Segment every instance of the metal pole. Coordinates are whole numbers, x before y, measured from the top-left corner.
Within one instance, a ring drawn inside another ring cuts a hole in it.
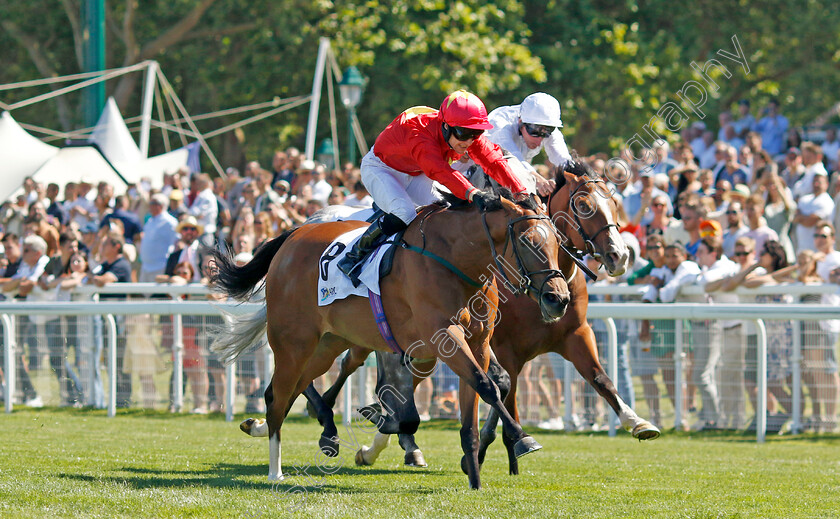
[[[225,418],[227,422],[233,421],[234,415],[234,406],[236,395],[236,376],[235,361],[225,367],[226,375],[225,411]]]
[[[603,319],[606,326],[608,342],[608,374],[617,388],[618,382],[618,365],[617,356],[618,352],[617,337],[617,332],[614,320],[610,318]],[[618,425],[616,413],[610,412],[608,422],[608,436],[615,437],[617,433],[616,427]]]
[[[762,444],[765,440],[767,404],[767,337],[765,325],[761,319],[756,319],[757,345],[757,378],[756,382],[757,390],[756,430],[757,442]]]
[[[574,431],[576,425],[573,418],[574,414],[573,382],[574,372],[572,363],[565,360],[563,364],[564,370],[563,387],[565,404],[564,417],[564,423],[566,431]]]
[[[13,410],[13,397],[15,389],[15,377],[16,373],[15,364],[15,346],[14,317],[4,314],[0,316],[3,323],[3,332],[5,348],[4,363],[4,369],[6,384],[4,396],[6,413],[11,413]]]
[[[320,41],[312,90],[312,96],[307,126],[305,146],[305,157],[308,159],[314,159],[315,142],[317,127],[317,123],[323,77],[325,72],[327,55],[330,48],[330,43],[328,38],[321,38]]]
[[[117,328],[115,319],[113,315],[108,314],[103,317],[108,330],[109,337],[108,344],[108,364],[109,386],[109,393],[107,407],[107,417],[113,417],[116,415],[117,385]]]
[[[791,427],[791,434],[797,434],[801,432],[802,398],[801,370],[802,352],[802,331],[801,329],[802,321],[794,321],[793,338],[792,371],[792,385],[792,410],[785,410],[791,411],[793,421]]]
[[[105,29],[104,0],[85,0],[82,6],[82,13],[85,29],[83,33],[85,56],[85,72],[101,71],[105,69]],[[105,91],[104,82],[100,82],[86,88],[84,93],[85,121],[88,128],[96,125],[105,101]]]
[[[684,382],[683,377],[683,322],[680,318],[675,321],[675,341],[674,362],[675,368],[674,383],[675,419],[675,430],[681,430],[682,426],[683,404],[683,386]]]
[[[356,144],[353,129],[353,119],[355,116],[355,107],[349,107],[348,130],[348,143],[349,149],[348,158],[350,163],[355,165],[356,148]]]
[[[353,382],[352,380],[345,384],[343,389],[344,393],[344,406],[343,421],[346,426],[349,426],[351,423],[352,409],[352,390]],[[357,377],[359,373],[356,373],[350,376],[353,377]],[[348,355],[349,351],[344,353],[344,355]]]
[[[184,354],[183,333],[183,317],[180,313],[173,316],[173,357],[174,361],[173,372],[173,386],[172,405],[175,412],[181,412],[183,408],[183,358]]]
[[[141,118],[141,123],[139,148],[141,153],[144,158],[148,158],[148,153],[150,134],[151,117],[154,94],[154,88],[156,81],[158,64],[154,61],[150,61],[147,69]]]

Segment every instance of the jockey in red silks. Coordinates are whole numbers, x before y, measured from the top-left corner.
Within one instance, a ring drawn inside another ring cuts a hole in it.
[[[416,207],[433,203],[437,198],[432,181],[441,183],[455,195],[470,202],[478,191],[463,175],[451,166],[466,154],[502,186],[516,193],[524,192],[525,188],[510,168],[500,147],[486,139],[483,131],[494,127],[489,122],[484,104],[477,96],[460,89],[445,98],[438,111],[426,106],[410,108],[402,113],[380,133],[371,149],[361,161],[361,180],[377,205],[386,213],[373,222],[338,265],[339,269],[347,275],[357,287],[362,263],[366,256],[390,236],[404,229],[416,217]]]

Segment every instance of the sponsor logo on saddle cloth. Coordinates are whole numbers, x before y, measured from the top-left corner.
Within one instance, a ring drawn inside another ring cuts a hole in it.
[[[367,257],[364,263],[360,277],[361,284],[356,289],[348,278],[338,269],[337,265],[367,228],[362,227],[341,235],[334,240],[325,250],[319,259],[318,306],[325,306],[337,300],[343,299],[353,295],[367,298],[369,290],[376,294],[380,295],[379,278],[379,267],[388,247],[393,245],[389,242],[384,244]]]

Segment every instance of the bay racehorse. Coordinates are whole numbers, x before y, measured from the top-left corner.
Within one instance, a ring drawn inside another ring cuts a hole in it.
[[[419,358],[441,358],[462,380],[459,396],[462,410],[461,441],[470,487],[480,488],[478,453],[478,395],[499,412],[506,435],[514,439],[516,457],[542,448],[535,440],[526,434],[503,406],[499,389],[486,373],[489,361],[489,342],[498,304],[498,290],[490,266],[505,271],[500,262],[514,265],[515,288],[537,301],[546,321],[555,321],[563,315],[569,300],[568,287],[557,263],[559,245],[549,220],[532,198],[516,198],[504,191],[478,193],[477,203],[456,205],[452,197],[448,208],[438,205],[424,207],[404,234],[403,244],[424,251],[422,255],[402,247],[396,251],[391,274],[381,280],[380,288],[385,314],[395,326],[392,331],[398,345],[413,345],[412,354]],[[237,268],[228,255],[215,251],[219,271],[213,280],[217,289],[236,299],[246,300],[265,277],[265,306],[253,314],[228,318],[228,330],[216,336],[212,349],[226,362],[232,362],[239,354],[260,343],[265,332],[274,355],[274,372],[266,394],[266,421],[250,424],[252,436],[269,436],[269,479],[282,479],[281,456],[281,428],[293,402],[310,382],[325,372],[340,353],[358,343],[383,352],[389,349],[374,320],[369,302],[360,297],[349,297],[325,306],[318,306],[319,257],[339,235],[360,227],[365,223],[348,221],[303,226],[277,237],[259,249],[250,263]]]
[[[567,275],[571,296],[570,307],[562,319],[551,323],[542,322],[538,308],[526,299],[515,295],[503,287],[500,293],[500,322],[496,327],[491,343],[494,354],[488,373],[502,389],[510,389],[504,398],[506,408],[519,421],[516,400],[517,378],[526,362],[544,353],[555,352],[572,362],[577,370],[608,403],[619,417],[623,427],[639,440],[654,439],[661,433],[654,425],[640,417],[623,402],[599,361],[594,334],[586,319],[588,295],[584,273]],[[603,180],[594,175],[584,164],[575,162],[557,176],[557,187],[548,202],[549,212],[559,233],[570,240],[570,246],[598,257],[611,275],[620,275],[625,271],[628,254],[626,246],[618,233],[616,203]],[[376,407],[363,408],[363,413],[381,425],[371,448],[363,447],[355,456],[359,465],[371,465],[389,440],[387,434],[405,429],[405,425],[395,426],[394,422],[413,422],[420,419],[411,400],[407,406],[390,397],[388,393],[378,394],[390,416],[381,417]],[[386,379],[378,382],[377,387],[391,385],[406,392],[405,371],[411,371],[415,374],[412,382],[415,386],[433,371],[433,366],[413,364],[408,370],[393,355],[377,354],[378,373]],[[341,371],[335,383],[320,400],[313,386],[304,392],[321,420],[323,406],[332,407],[339,391],[347,377],[363,362],[371,351],[357,346],[342,360]],[[496,437],[497,413],[492,409],[481,433],[479,460],[483,461],[488,447]],[[407,465],[424,466],[425,462],[411,435],[400,434],[400,445],[406,450],[405,461]],[[513,439],[504,435],[504,442],[508,449],[510,474],[518,474],[518,463],[511,449]],[[558,260],[563,263],[564,251]]]

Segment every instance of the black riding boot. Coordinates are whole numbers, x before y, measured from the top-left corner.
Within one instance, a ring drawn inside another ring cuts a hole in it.
[[[355,287],[359,286],[360,282],[358,278],[361,272],[361,267],[364,261],[371,252],[388,238],[389,234],[384,231],[382,227],[383,219],[378,219],[372,223],[359,239],[355,243],[352,248],[338,264],[338,268],[349,278]]]

